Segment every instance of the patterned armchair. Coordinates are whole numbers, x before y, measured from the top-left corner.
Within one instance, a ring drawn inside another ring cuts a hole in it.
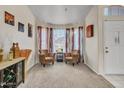
[[[79,58],[79,54],[78,50],[75,50],[70,53],[65,53],[65,61],[67,65],[68,62],[73,64],[73,67],[77,62],[78,64]]]
[[[46,64],[50,64],[50,63],[54,64],[55,59],[55,55],[52,53],[48,53],[48,50],[40,50],[39,59],[40,63],[45,67]]]

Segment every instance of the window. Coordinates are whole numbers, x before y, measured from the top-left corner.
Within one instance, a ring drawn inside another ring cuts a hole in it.
[[[79,33],[78,29],[75,29],[74,34],[74,49],[78,50],[79,44]]]
[[[65,52],[65,42],[66,40],[65,35],[66,35],[65,31],[66,33],[65,29],[53,29],[53,51],[56,52],[56,50],[60,49],[59,48],[63,49],[63,52]]]
[[[42,40],[41,45],[42,45],[42,49],[47,49],[47,32],[45,28],[43,28],[42,31],[42,37],[41,35]]]
[[[107,13],[109,13],[109,9],[108,8],[104,8],[104,15],[106,16],[110,15]]]
[[[122,6],[110,6],[105,8],[104,9],[104,15],[107,16],[124,16],[124,7]]]

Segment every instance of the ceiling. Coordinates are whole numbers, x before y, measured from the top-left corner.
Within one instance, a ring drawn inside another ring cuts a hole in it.
[[[92,6],[90,5],[30,5],[29,7],[38,20],[42,21],[46,23],[53,24],[82,24],[84,22],[85,18]]]

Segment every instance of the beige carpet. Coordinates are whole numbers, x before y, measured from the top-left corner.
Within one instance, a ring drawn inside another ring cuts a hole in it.
[[[71,64],[59,63],[55,63],[55,65],[49,65],[44,68],[44,67],[39,64],[38,64],[32,68],[29,72],[29,74],[25,83],[20,85],[19,88],[106,88],[104,87],[108,88],[115,87],[111,84],[101,76],[98,75],[91,70],[85,65],[82,63],[79,64],[74,66],[74,68]]]

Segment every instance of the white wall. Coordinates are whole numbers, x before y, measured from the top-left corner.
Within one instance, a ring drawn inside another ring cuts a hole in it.
[[[90,11],[86,17],[85,22],[85,55],[86,53],[85,58],[85,62],[93,71],[98,72],[98,6],[94,6]],[[90,25],[93,24],[94,26],[94,36],[90,38],[87,38],[86,35],[86,28],[89,24]]]
[[[28,7],[26,6],[2,6],[1,4],[0,9],[0,47],[3,46],[4,50],[4,59],[8,58],[7,57],[7,55],[10,49],[11,46],[12,48],[12,43],[14,42],[18,42],[19,44],[20,49],[31,49],[32,51],[32,52],[27,63],[28,68],[27,69],[31,68],[35,63],[35,33],[34,35],[35,29],[35,18]],[[15,26],[13,26],[9,25],[4,22],[4,12],[6,11],[14,15],[15,17]],[[33,26],[33,37],[31,38],[28,37],[28,23],[32,24]],[[18,29],[18,22],[20,22],[24,24],[25,26],[24,25],[25,32],[19,32]]]

